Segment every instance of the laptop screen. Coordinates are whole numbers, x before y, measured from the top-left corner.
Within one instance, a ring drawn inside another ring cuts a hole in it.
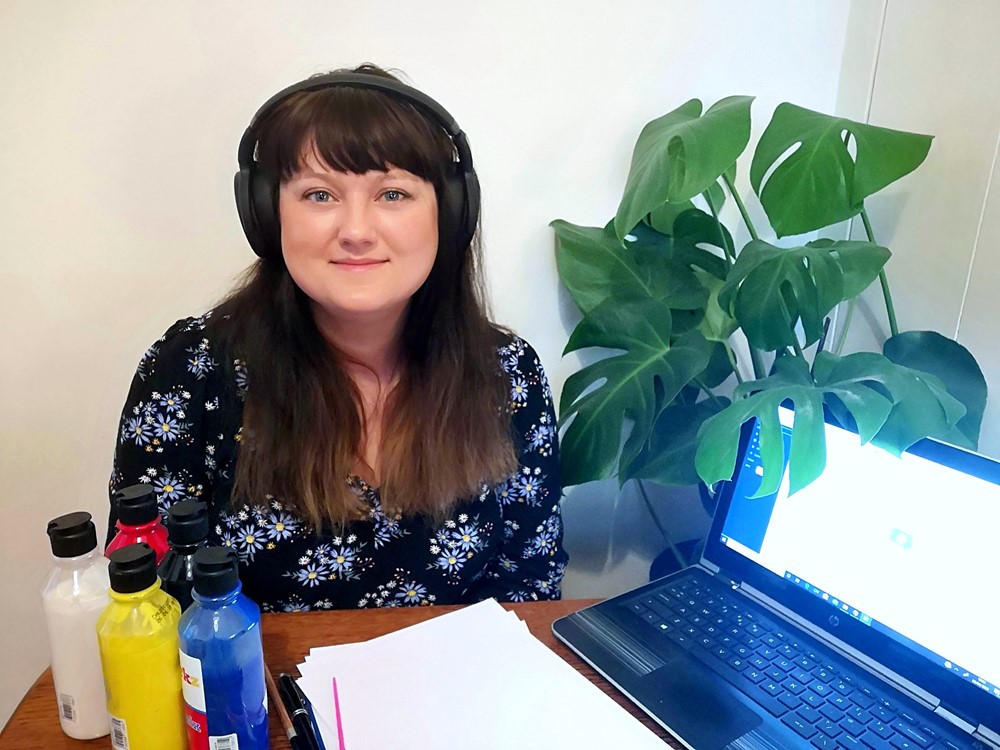
[[[792,605],[808,594],[810,619],[836,634],[856,646],[882,642],[867,638],[865,631],[885,637],[936,668],[996,699],[995,710],[1000,708],[1000,650],[997,646],[999,613],[996,580],[1000,575],[995,542],[1000,530],[1000,464],[946,445],[925,441],[899,458],[872,445],[862,446],[856,433],[826,425],[827,465],[819,480],[789,497],[787,471],[777,494],[755,498],[763,473],[759,448],[759,427],[754,426],[740,451],[738,469],[713,528],[711,548],[719,546],[783,579],[779,590],[797,589]],[[779,411],[787,454],[794,414],[784,407]]]

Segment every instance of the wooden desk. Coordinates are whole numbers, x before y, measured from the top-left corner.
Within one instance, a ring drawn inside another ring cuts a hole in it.
[[[263,615],[262,622],[265,657],[271,673],[294,672],[312,646],[346,643],[367,640],[457,609],[453,606],[317,612]],[[109,737],[86,742],[73,740],[65,736],[60,729],[50,670],[46,670],[27,693],[0,734],[0,750],[82,750],[89,747],[111,748]],[[683,747],[607,683],[587,665],[555,639],[550,630],[552,621],[594,602],[581,600],[503,605],[524,620],[533,634],[665,740],[667,746],[678,748]],[[270,730],[272,750],[288,750],[289,746],[276,715],[271,713]]]

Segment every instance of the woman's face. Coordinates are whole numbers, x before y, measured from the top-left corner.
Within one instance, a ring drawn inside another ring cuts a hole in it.
[[[279,205],[282,252],[287,267],[295,283],[311,299],[318,325],[372,322],[398,323],[411,297],[427,279],[435,260],[438,246],[437,201],[433,185],[410,172],[390,166],[388,172],[370,171],[360,175],[331,170],[310,150],[299,171],[279,188]]]

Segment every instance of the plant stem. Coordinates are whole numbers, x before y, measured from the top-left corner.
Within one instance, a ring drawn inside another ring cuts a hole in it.
[[[753,240],[759,240],[759,237],[751,221],[745,206],[737,192],[733,183],[727,174],[723,174],[722,177],[732,196],[740,212],[744,222]]]
[[[727,340],[720,343],[722,343],[725,348],[729,361],[732,367],[738,383],[741,385],[744,381],[739,371],[738,364],[735,355]]]
[[[879,273],[879,278],[886,307],[891,336],[896,336],[899,332],[894,309],[891,293],[888,284],[887,277],[883,266]],[[865,209],[862,207],[861,215],[868,240],[873,243],[877,244],[869,218]]]
[[[723,174],[722,178],[739,210],[752,239],[759,240],[759,237],[755,229],[744,204],[735,188],[735,186],[728,175]],[[760,352],[748,343],[748,347],[751,359],[754,375],[756,379],[762,379],[765,374],[765,370],[762,358]]]
[[[655,512],[651,502],[647,494],[642,480],[636,480],[640,492],[654,523],[657,527],[670,548],[680,568],[683,569],[687,567],[688,563],[684,558],[680,550],[666,531]]]
[[[748,342],[748,346],[755,379],[762,379],[766,373],[762,357],[759,351]]]
[[[727,238],[716,208],[710,198],[707,190],[702,194],[709,207],[717,227],[721,243],[720,243],[727,259],[732,267],[735,263],[735,248],[731,246]]]
[[[798,341],[793,321],[783,298],[779,298],[782,316],[792,335],[792,343],[796,355],[804,358],[804,353]],[[784,348],[787,352],[787,347]]]
[[[717,405],[722,407],[723,405],[719,398],[706,386],[700,378],[695,377],[691,380]]]
[[[847,333],[857,305],[857,296],[849,300],[844,323],[838,334],[838,338],[834,352],[839,357],[846,342]]]

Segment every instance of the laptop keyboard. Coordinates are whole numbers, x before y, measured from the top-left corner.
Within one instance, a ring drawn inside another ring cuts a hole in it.
[[[698,576],[674,577],[658,589],[648,590],[623,604],[651,627],[699,659],[816,748],[875,750],[958,750],[985,746],[962,735],[946,733],[942,728],[929,726],[913,709],[878,689],[876,682],[863,680],[860,672],[838,666],[784,626],[741,603],[736,596]]]

